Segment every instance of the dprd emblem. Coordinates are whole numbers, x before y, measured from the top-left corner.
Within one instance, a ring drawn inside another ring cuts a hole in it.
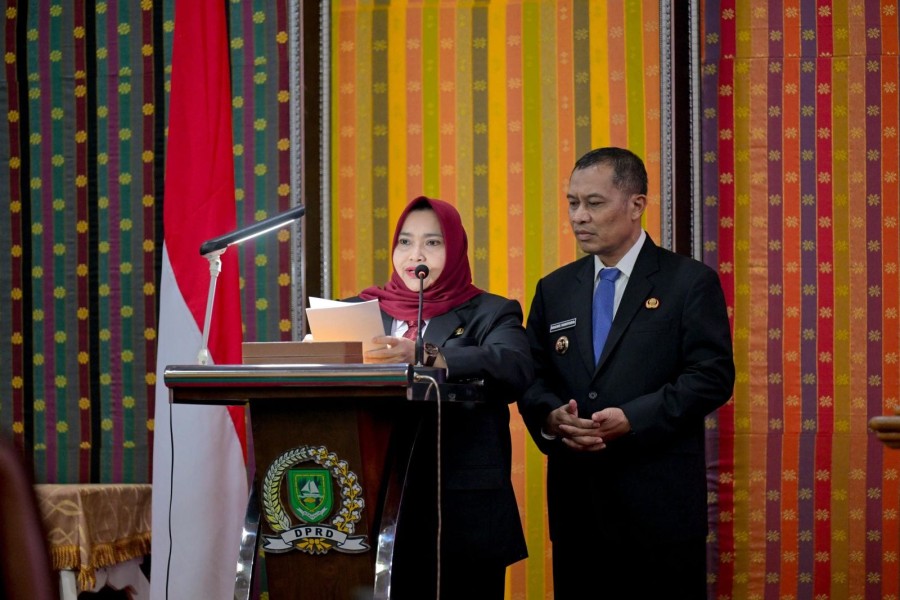
[[[267,470],[262,488],[262,502],[266,521],[275,535],[263,535],[264,544],[263,549],[268,552],[281,553],[294,549],[311,554],[324,554],[333,549],[345,553],[360,553],[369,550],[365,535],[354,535],[356,523],[360,520],[365,505],[362,490],[355,473],[349,470],[347,462],[340,459],[324,447],[301,446],[287,451],[276,458]],[[287,502],[291,512],[300,521],[296,524],[285,510],[282,492],[282,483],[287,483]],[[339,506],[335,511],[335,488],[341,495]]]

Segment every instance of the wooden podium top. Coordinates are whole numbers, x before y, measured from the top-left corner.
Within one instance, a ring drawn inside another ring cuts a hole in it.
[[[334,391],[345,393],[348,388],[370,388],[369,393],[403,396],[412,378],[411,365],[401,364],[372,365],[368,364],[307,364],[277,365],[173,365],[165,367],[164,382],[170,390],[171,403],[243,404],[249,399],[295,396],[305,388],[316,388],[317,394]]]
[[[288,364],[252,365],[168,365],[164,372],[164,383],[170,390],[170,403],[236,405],[244,404],[249,400],[260,400],[313,395],[318,397],[344,395],[350,390],[366,389],[366,396],[399,396],[411,400],[434,400],[435,393],[429,394],[427,377],[437,383],[443,399],[450,401],[477,401],[481,399],[481,385],[471,382],[456,384],[445,383],[446,370],[402,364],[360,364]]]

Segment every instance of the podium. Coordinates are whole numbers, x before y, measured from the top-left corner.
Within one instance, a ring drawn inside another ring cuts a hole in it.
[[[235,584],[235,599],[249,597],[256,548],[264,550],[269,594],[271,600],[318,599],[382,600],[390,598],[394,545],[408,472],[422,418],[434,410],[438,392],[442,402],[479,402],[481,389],[477,383],[447,384],[442,370],[401,364],[167,366],[164,377],[173,404],[249,405],[256,475],[249,502]]]

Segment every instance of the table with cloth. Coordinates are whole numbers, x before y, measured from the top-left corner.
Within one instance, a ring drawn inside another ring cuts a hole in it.
[[[140,567],[145,555],[149,555],[151,546],[151,484],[41,484],[35,486],[40,511],[46,529],[53,567],[60,571],[60,590],[62,599],[75,598],[83,591],[97,591],[105,586],[126,591],[132,600],[138,600],[149,597],[149,582]]]

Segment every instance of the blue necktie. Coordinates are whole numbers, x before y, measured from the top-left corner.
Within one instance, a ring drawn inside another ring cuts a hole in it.
[[[616,268],[604,268],[599,271],[600,278],[594,294],[592,308],[593,336],[593,346],[595,362],[598,362],[611,326],[613,315],[615,292],[615,282],[621,272]]]

